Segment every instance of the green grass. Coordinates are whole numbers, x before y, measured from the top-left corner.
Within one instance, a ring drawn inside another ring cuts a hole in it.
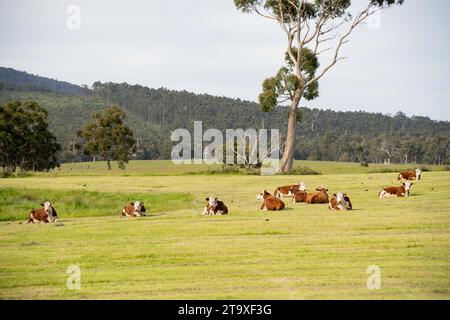
[[[450,172],[428,172],[413,186],[411,198],[378,200],[377,193],[383,186],[398,185],[395,173],[361,173],[358,165],[323,163],[303,163],[325,174],[316,176],[290,176],[184,175],[150,176],[95,175],[54,176],[50,173],[33,177],[0,179],[0,220],[24,217],[19,221],[0,221],[0,298],[7,299],[96,299],[105,298],[120,299],[332,299],[450,299]],[[325,184],[331,192],[344,191],[351,196],[355,211],[343,213],[333,213],[324,205],[309,206],[286,201],[287,211],[274,213],[260,212],[256,194],[265,188],[271,191],[277,186],[299,181],[306,180],[309,190]],[[53,200],[61,221],[58,225],[24,224],[27,209],[43,199]],[[117,215],[123,203],[141,197],[150,208],[150,216],[142,218],[121,218]],[[204,197],[216,194],[229,206],[229,216],[202,216]],[[67,267],[73,264],[81,267],[81,291],[71,291],[66,288]],[[382,290],[368,290],[366,270],[371,264],[381,267]],[[85,209],[84,204],[93,201],[95,210]],[[10,209],[17,211],[18,216],[11,216]],[[340,174],[330,174],[334,170]]]
[[[26,219],[30,210],[37,207],[47,200],[53,201],[57,212],[63,212],[65,217],[85,217],[108,216],[120,215],[122,207],[131,202],[140,201],[146,203],[146,209],[156,213],[164,211],[167,206],[174,210],[180,209],[184,208],[192,203],[193,197],[191,194],[178,192],[166,193],[136,193],[130,194],[77,190],[65,191],[42,189],[36,190],[32,189],[2,188],[0,191],[0,221],[19,220]]]
[[[29,173],[30,175],[39,176],[55,177],[60,176],[160,176],[165,176],[203,174],[217,175],[222,169],[222,165],[198,165],[190,164],[176,165],[170,160],[135,160],[127,164],[125,170],[119,169],[115,163],[113,165],[113,170],[109,171],[104,161],[62,164],[60,168],[57,168],[47,173]],[[426,165],[395,165],[371,164],[366,168],[357,163],[318,161],[300,161],[296,160],[294,164],[294,170],[301,172],[306,172],[310,169],[314,170],[309,174],[317,172],[325,175],[346,174],[383,173],[392,173],[407,170],[414,170],[419,167],[424,168],[430,171],[440,171],[449,170],[448,166]]]

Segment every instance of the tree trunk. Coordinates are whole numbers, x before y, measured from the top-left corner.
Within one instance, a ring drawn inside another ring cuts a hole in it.
[[[108,159],[107,162],[108,170],[112,170],[110,159]]]
[[[294,157],[294,153],[296,134],[297,118],[298,106],[300,101],[303,94],[302,90],[298,89],[296,92],[291,104],[288,117],[288,126],[287,131],[286,142],[283,154],[280,165],[279,172],[285,173],[292,170]]]

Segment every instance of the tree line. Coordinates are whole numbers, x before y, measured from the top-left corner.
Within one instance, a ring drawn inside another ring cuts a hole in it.
[[[15,100],[23,101],[34,100],[47,111],[49,130],[53,133],[61,147],[57,158],[59,162],[90,161],[94,158],[75,146],[80,144],[78,132],[85,129],[86,125],[92,121],[92,113],[102,113],[105,108],[118,105],[126,114],[122,122],[132,129],[135,142],[135,149],[130,156],[133,159],[170,159],[170,153],[174,143],[169,140],[171,131],[178,128],[186,128],[192,132],[194,120],[203,121],[203,128],[216,128],[222,131],[230,128],[279,129],[283,138],[286,134],[286,120],[288,116],[288,108],[279,105],[269,112],[261,112],[258,104],[238,99],[195,94],[184,91],[174,91],[163,88],[153,89],[137,85],[95,82],[91,89],[84,90],[82,94],[74,95],[43,91],[21,91],[20,87],[14,90],[0,89],[0,105],[4,106],[9,102]],[[380,113],[354,112],[338,112],[330,110],[299,108],[297,137],[294,152],[295,159],[385,163],[450,164],[449,144],[450,136],[450,123],[445,121],[435,121],[425,117],[409,117],[400,112],[394,115],[385,115]]]

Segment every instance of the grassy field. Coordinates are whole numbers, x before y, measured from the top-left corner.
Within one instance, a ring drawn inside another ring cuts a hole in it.
[[[175,169],[163,162],[132,162],[125,174],[115,170],[110,176],[103,168],[85,169],[88,164],[66,165],[60,171],[23,178],[0,179],[0,243],[0,298],[5,299],[81,299],[118,298],[131,299],[255,299],[450,299],[450,172],[425,172],[422,180],[414,184],[411,197],[406,199],[377,199],[377,193],[383,186],[398,185],[395,173],[369,173],[386,169],[381,166],[362,167],[352,164],[316,163],[299,163],[323,172],[318,176],[290,176],[186,175],[193,168],[179,167]],[[324,184],[332,192],[344,191],[351,195],[355,211],[343,213],[333,213],[324,205],[309,206],[286,201],[287,211],[274,213],[260,212],[256,196],[264,187],[271,191],[279,185],[300,181],[307,181],[310,190]],[[27,211],[45,199],[54,200],[61,223],[28,225],[24,223]],[[228,216],[201,216],[205,198],[211,194],[219,196],[231,208]],[[143,200],[150,211],[148,218],[119,218],[120,207],[131,200]],[[68,265],[78,265],[81,269],[81,290],[69,290],[66,286]],[[372,264],[381,268],[381,290],[367,290],[367,269]],[[158,175],[158,166],[169,170]]]
[[[157,160],[147,161],[138,160],[129,162],[125,170],[119,169],[114,163],[112,171],[107,170],[106,162],[100,161],[96,162],[64,164],[60,167],[47,173],[32,173],[33,176],[50,176],[54,177],[63,176],[96,176],[100,175],[115,176],[148,176],[187,175],[208,173],[220,171],[222,165],[175,165],[169,160]],[[394,165],[372,164],[368,167],[364,167],[356,163],[317,161],[295,161],[294,167],[307,167],[326,175],[343,174],[353,174],[376,173],[397,172],[405,170],[414,170],[418,167],[424,168],[430,171],[441,171],[445,170],[450,171],[449,167],[432,165],[418,166],[413,164],[409,165]]]

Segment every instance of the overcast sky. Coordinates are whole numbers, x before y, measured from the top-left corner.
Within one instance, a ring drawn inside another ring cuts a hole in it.
[[[161,87],[257,101],[263,79],[274,75],[282,64],[286,41],[283,33],[277,24],[255,15],[243,14],[235,9],[232,0],[129,0],[125,1],[99,0],[26,0],[8,1],[0,0],[0,65],[74,83],[91,85],[96,81],[126,82],[157,88]],[[348,59],[340,62],[320,83],[321,97],[311,102],[302,101],[302,106],[339,110],[361,110],[394,114],[400,110],[409,115],[426,115],[433,119],[450,120],[450,42],[450,21],[448,17],[450,10],[450,0],[406,0],[403,6],[386,10],[370,24],[375,27],[362,26],[352,36],[343,53]],[[81,29],[70,30],[67,26],[69,5],[77,5],[81,10]],[[358,7],[367,1],[354,1],[354,6]]]

